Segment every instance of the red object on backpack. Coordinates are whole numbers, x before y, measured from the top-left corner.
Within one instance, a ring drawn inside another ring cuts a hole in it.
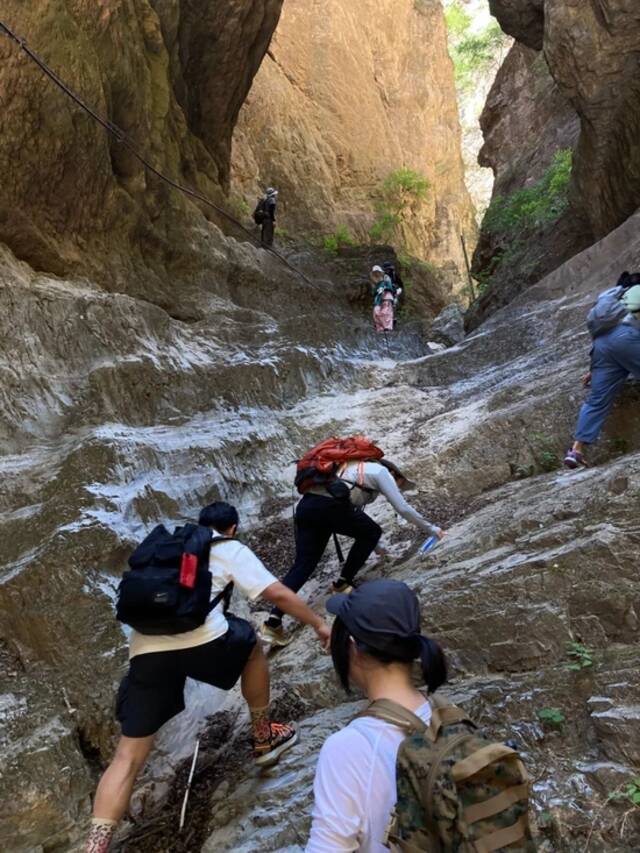
[[[196,554],[183,553],[181,563],[179,581],[180,585],[189,588],[194,588],[195,586],[198,561]]]
[[[351,461],[378,460],[384,456],[384,452],[370,440],[362,435],[356,435],[351,437],[343,438],[332,437],[321,442],[306,453],[302,458],[297,461],[295,484],[300,494],[304,494],[315,484],[329,481],[335,477],[340,466]]]

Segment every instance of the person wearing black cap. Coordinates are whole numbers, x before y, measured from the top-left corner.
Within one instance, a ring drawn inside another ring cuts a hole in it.
[[[421,616],[417,596],[403,582],[381,579],[366,582],[349,595],[339,594],[332,596],[327,603],[327,609],[336,616],[332,631],[331,652],[335,671],[347,692],[352,681],[371,701],[387,699],[403,706],[429,724],[432,711],[430,703],[412,684],[412,662],[419,658],[424,679],[430,693],[434,693],[447,679],[445,654],[437,643],[421,634]],[[385,849],[384,836],[396,798],[396,756],[404,735],[401,729],[380,719],[365,716],[353,720],[347,727],[328,738],[321,750],[315,776],[313,822],[305,853],[335,853],[358,850],[364,853],[382,853]]]
[[[333,592],[350,592],[357,573],[377,546],[382,533],[381,527],[362,510],[382,494],[397,513],[424,533],[442,539],[446,532],[425,518],[408,503],[401,492],[413,485],[402,471],[392,462],[384,458],[377,461],[356,461],[345,464],[339,474],[339,480],[345,483],[349,491],[347,499],[335,499],[324,485],[316,485],[306,493],[296,509],[296,557],[292,567],[283,579],[283,584],[297,593],[310,577],[320,561],[333,533],[354,538],[354,543],[341,569],[341,574],[333,584]],[[274,606],[269,617],[260,629],[260,637],[273,646],[284,646],[290,641],[282,627],[282,611]]]

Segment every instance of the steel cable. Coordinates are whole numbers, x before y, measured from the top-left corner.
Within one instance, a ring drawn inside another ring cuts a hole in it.
[[[6,24],[0,20],[0,28],[42,71],[48,78],[83,110],[97,122],[134,156],[147,170],[171,187],[201,202],[211,208],[243,232],[253,244],[266,250],[290,270],[311,285],[312,283],[307,276],[295,267],[279,252],[256,238],[252,232],[225,210],[213,202],[203,194],[170,178],[149,162],[136,148],[121,128],[102,116],[71,89],[47,64],[38,54],[29,47],[25,39],[19,36]]]

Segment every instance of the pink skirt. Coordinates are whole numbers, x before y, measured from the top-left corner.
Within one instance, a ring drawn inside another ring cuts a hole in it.
[[[393,300],[389,299],[384,299],[381,305],[374,306],[373,313],[374,328],[376,332],[392,331],[394,323],[394,313]]]

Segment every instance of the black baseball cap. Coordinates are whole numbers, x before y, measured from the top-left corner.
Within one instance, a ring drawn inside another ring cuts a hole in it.
[[[391,473],[405,482],[405,488],[414,488],[416,484],[404,474],[396,464],[385,458],[381,458],[378,462]]]
[[[366,582],[359,586],[350,594],[335,594],[328,599],[326,606],[330,613],[339,617],[354,638],[379,651],[397,655],[410,660],[417,656],[420,647],[421,623],[420,607],[418,597],[405,583],[390,579],[377,579]]]

